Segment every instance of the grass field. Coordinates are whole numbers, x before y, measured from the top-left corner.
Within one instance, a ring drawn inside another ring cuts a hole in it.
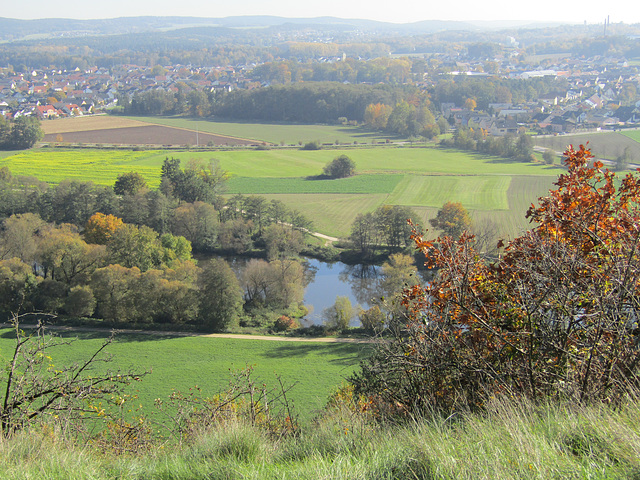
[[[640,162],[640,131],[634,129],[633,131],[617,132],[605,132],[571,135],[548,136],[540,137],[534,137],[535,144],[539,146],[552,149],[558,152],[564,152],[570,144],[576,148],[581,144],[588,144],[588,146],[596,157],[613,160],[624,153],[627,146],[633,162]]]
[[[290,194],[314,194],[318,193],[329,194],[375,194],[384,193],[388,194],[394,191],[405,176],[398,174],[382,175],[364,174],[347,178],[337,179],[311,179],[296,177],[282,178],[264,177],[260,178],[252,177],[234,177],[229,180],[228,194],[249,192],[253,194],[275,194],[283,192]]]
[[[630,130],[622,132],[621,133],[631,139],[635,141],[640,143],[640,130],[635,129],[637,130]]]
[[[507,161],[459,151],[434,148],[377,147],[336,150],[305,151],[298,149],[274,149],[268,150],[234,149],[211,152],[195,151],[168,152],[156,150],[145,151],[73,149],[69,150],[45,148],[13,153],[0,158],[0,167],[6,165],[14,174],[34,176],[44,181],[58,183],[64,179],[89,180],[101,185],[112,185],[119,174],[134,171],[141,173],[151,187],[159,186],[161,164],[168,155],[180,158],[184,164],[193,159],[207,161],[215,157],[230,175],[228,194],[258,194],[281,200],[287,205],[300,211],[313,221],[317,231],[334,236],[346,236],[355,217],[385,204],[410,205],[416,212],[416,217],[425,224],[446,201],[462,202],[475,218],[491,217],[503,228],[505,237],[518,233],[527,225],[522,216],[529,204],[547,192],[553,180],[563,171],[560,167]],[[346,179],[326,180],[314,179],[328,162],[344,152],[356,162],[358,175]]]
[[[56,184],[66,179],[81,181],[91,181],[100,185],[113,185],[119,174],[136,171],[142,175],[150,186],[157,187],[160,182],[160,167],[162,162],[158,163],[155,157],[157,152],[144,151],[136,152],[129,150],[91,150],[87,149],[69,150],[61,150],[35,149],[15,153],[0,159],[0,166],[7,166],[14,175],[22,175],[33,176],[43,181]],[[148,159],[150,155],[154,155],[154,161],[149,164]]]
[[[197,384],[205,395],[214,395],[228,386],[231,379],[230,373],[255,364],[254,377],[274,388],[278,384],[274,374],[280,375],[286,385],[296,384],[291,393],[296,409],[304,420],[308,420],[325,404],[328,396],[345,378],[350,375],[368,350],[367,345],[359,344],[303,342],[288,342],[197,337],[169,337],[124,333],[117,336],[115,342],[107,349],[114,359],[109,368],[126,370],[133,369],[137,372],[145,369],[154,372],[133,385],[146,414],[155,415],[153,403],[156,398],[167,399],[174,389],[186,392]],[[73,343],[71,347],[59,347],[50,353],[56,366],[85,358],[101,344],[106,334],[79,333],[80,340]],[[0,357],[4,363],[12,352],[15,341],[10,330],[3,330],[0,336]]]

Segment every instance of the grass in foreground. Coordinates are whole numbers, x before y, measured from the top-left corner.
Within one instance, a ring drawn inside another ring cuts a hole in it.
[[[347,377],[354,371],[361,358],[367,355],[368,346],[360,344],[266,341],[201,337],[173,337],[169,335],[157,335],[120,333],[107,350],[113,357],[113,362],[107,366],[112,369],[133,370],[137,372],[148,370],[153,372],[134,386],[144,413],[153,416],[158,414],[153,405],[155,398],[166,399],[175,390],[186,392],[197,384],[205,395],[212,395],[228,387],[231,377],[230,373],[242,370],[247,366],[256,365],[253,376],[271,386],[277,385],[275,374],[279,375],[287,385],[296,385],[291,391],[291,397],[302,418],[309,419],[323,406],[329,394]],[[56,365],[62,365],[88,357],[104,340],[106,333],[66,333],[72,338],[78,335],[80,339],[67,348],[57,347],[51,354]],[[0,336],[0,360],[5,363],[14,350],[15,338],[10,330],[3,330]],[[0,389],[5,379],[0,376]]]
[[[179,446],[157,446],[140,455],[117,456],[100,453],[90,446],[74,445],[53,434],[29,432],[8,440],[0,440],[0,479],[58,478],[185,479],[445,479],[627,479],[640,477],[640,408],[636,400],[617,410],[602,406],[582,406],[559,404],[538,407],[507,400],[492,402],[485,414],[420,420],[404,426],[378,426],[348,412],[333,412],[304,429],[299,437],[273,440],[256,428],[237,423],[230,423],[187,439]]]

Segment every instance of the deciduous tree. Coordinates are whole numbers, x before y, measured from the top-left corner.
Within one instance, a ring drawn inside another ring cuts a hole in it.
[[[459,237],[462,232],[469,229],[471,225],[471,219],[467,211],[461,203],[457,202],[446,202],[443,206],[437,213],[436,217],[430,220],[430,224],[435,228],[442,231],[446,235],[456,238]]]
[[[118,175],[118,176],[113,188],[115,193],[119,195],[134,195],[146,189],[147,187],[144,177],[138,172],[131,171],[131,172]]]
[[[568,398],[578,402],[622,402],[627,392],[638,387],[640,352],[637,348],[640,284],[640,179],[630,173],[620,181],[598,161],[594,162],[590,151],[581,146],[565,153],[568,172],[560,176],[554,189],[526,213],[535,225],[530,231],[508,243],[503,256],[493,264],[487,263],[475,252],[472,236],[465,232],[458,239],[446,235],[432,242],[416,234],[416,245],[425,253],[428,267],[438,271],[437,277],[425,287],[415,287],[404,292],[409,321],[393,341],[381,342],[377,351],[353,380],[358,390],[375,398],[390,411],[409,413],[428,412],[433,409],[482,408],[488,396],[511,395],[533,399]]]
[[[323,168],[323,174],[331,178],[343,178],[353,176],[355,173],[355,162],[346,155],[343,154],[337,157],[329,163]]]

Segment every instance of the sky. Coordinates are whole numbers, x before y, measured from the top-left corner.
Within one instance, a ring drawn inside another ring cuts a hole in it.
[[[180,0],[110,0],[106,2],[79,2],[75,0],[29,0],[25,5],[21,2],[7,1],[0,11],[1,17],[27,19],[42,18],[62,18],[89,19],[140,16],[178,16],[221,17],[241,15],[268,15],[309,18],[320,16],[330,16],[342,18],[358,18],[401,23],[407,23],[425,20],[455,20],[466,21],[475,20],[550,21],[566,23],[602,23],[608,15],[612,23],[640,23],[640,3],[635,0],[611,2],[600,0],[536,0],[532,1],[514,0],[458,0],[454,1],[438,0],[314,0]]]

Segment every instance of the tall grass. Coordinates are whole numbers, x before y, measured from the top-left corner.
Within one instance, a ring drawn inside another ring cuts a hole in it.
[[[559,403],[540,406],[504,399],[489,404],[485,413],[417,420],[402,426],[377,425],[358,414],[338,411],[326,416],[305,428],[300,436],[282,439],[269,438],[265,433],[241,423],[229,423],[184,440],[178,445],[160,445],[141,455],[117,456],[64,440],[40,430],[0,441],[0,479],[58,478],[183,479],[539,479],[616,479],[640,478],[640,404],[637,399],[617,409],[606,406],[579,406]]]

